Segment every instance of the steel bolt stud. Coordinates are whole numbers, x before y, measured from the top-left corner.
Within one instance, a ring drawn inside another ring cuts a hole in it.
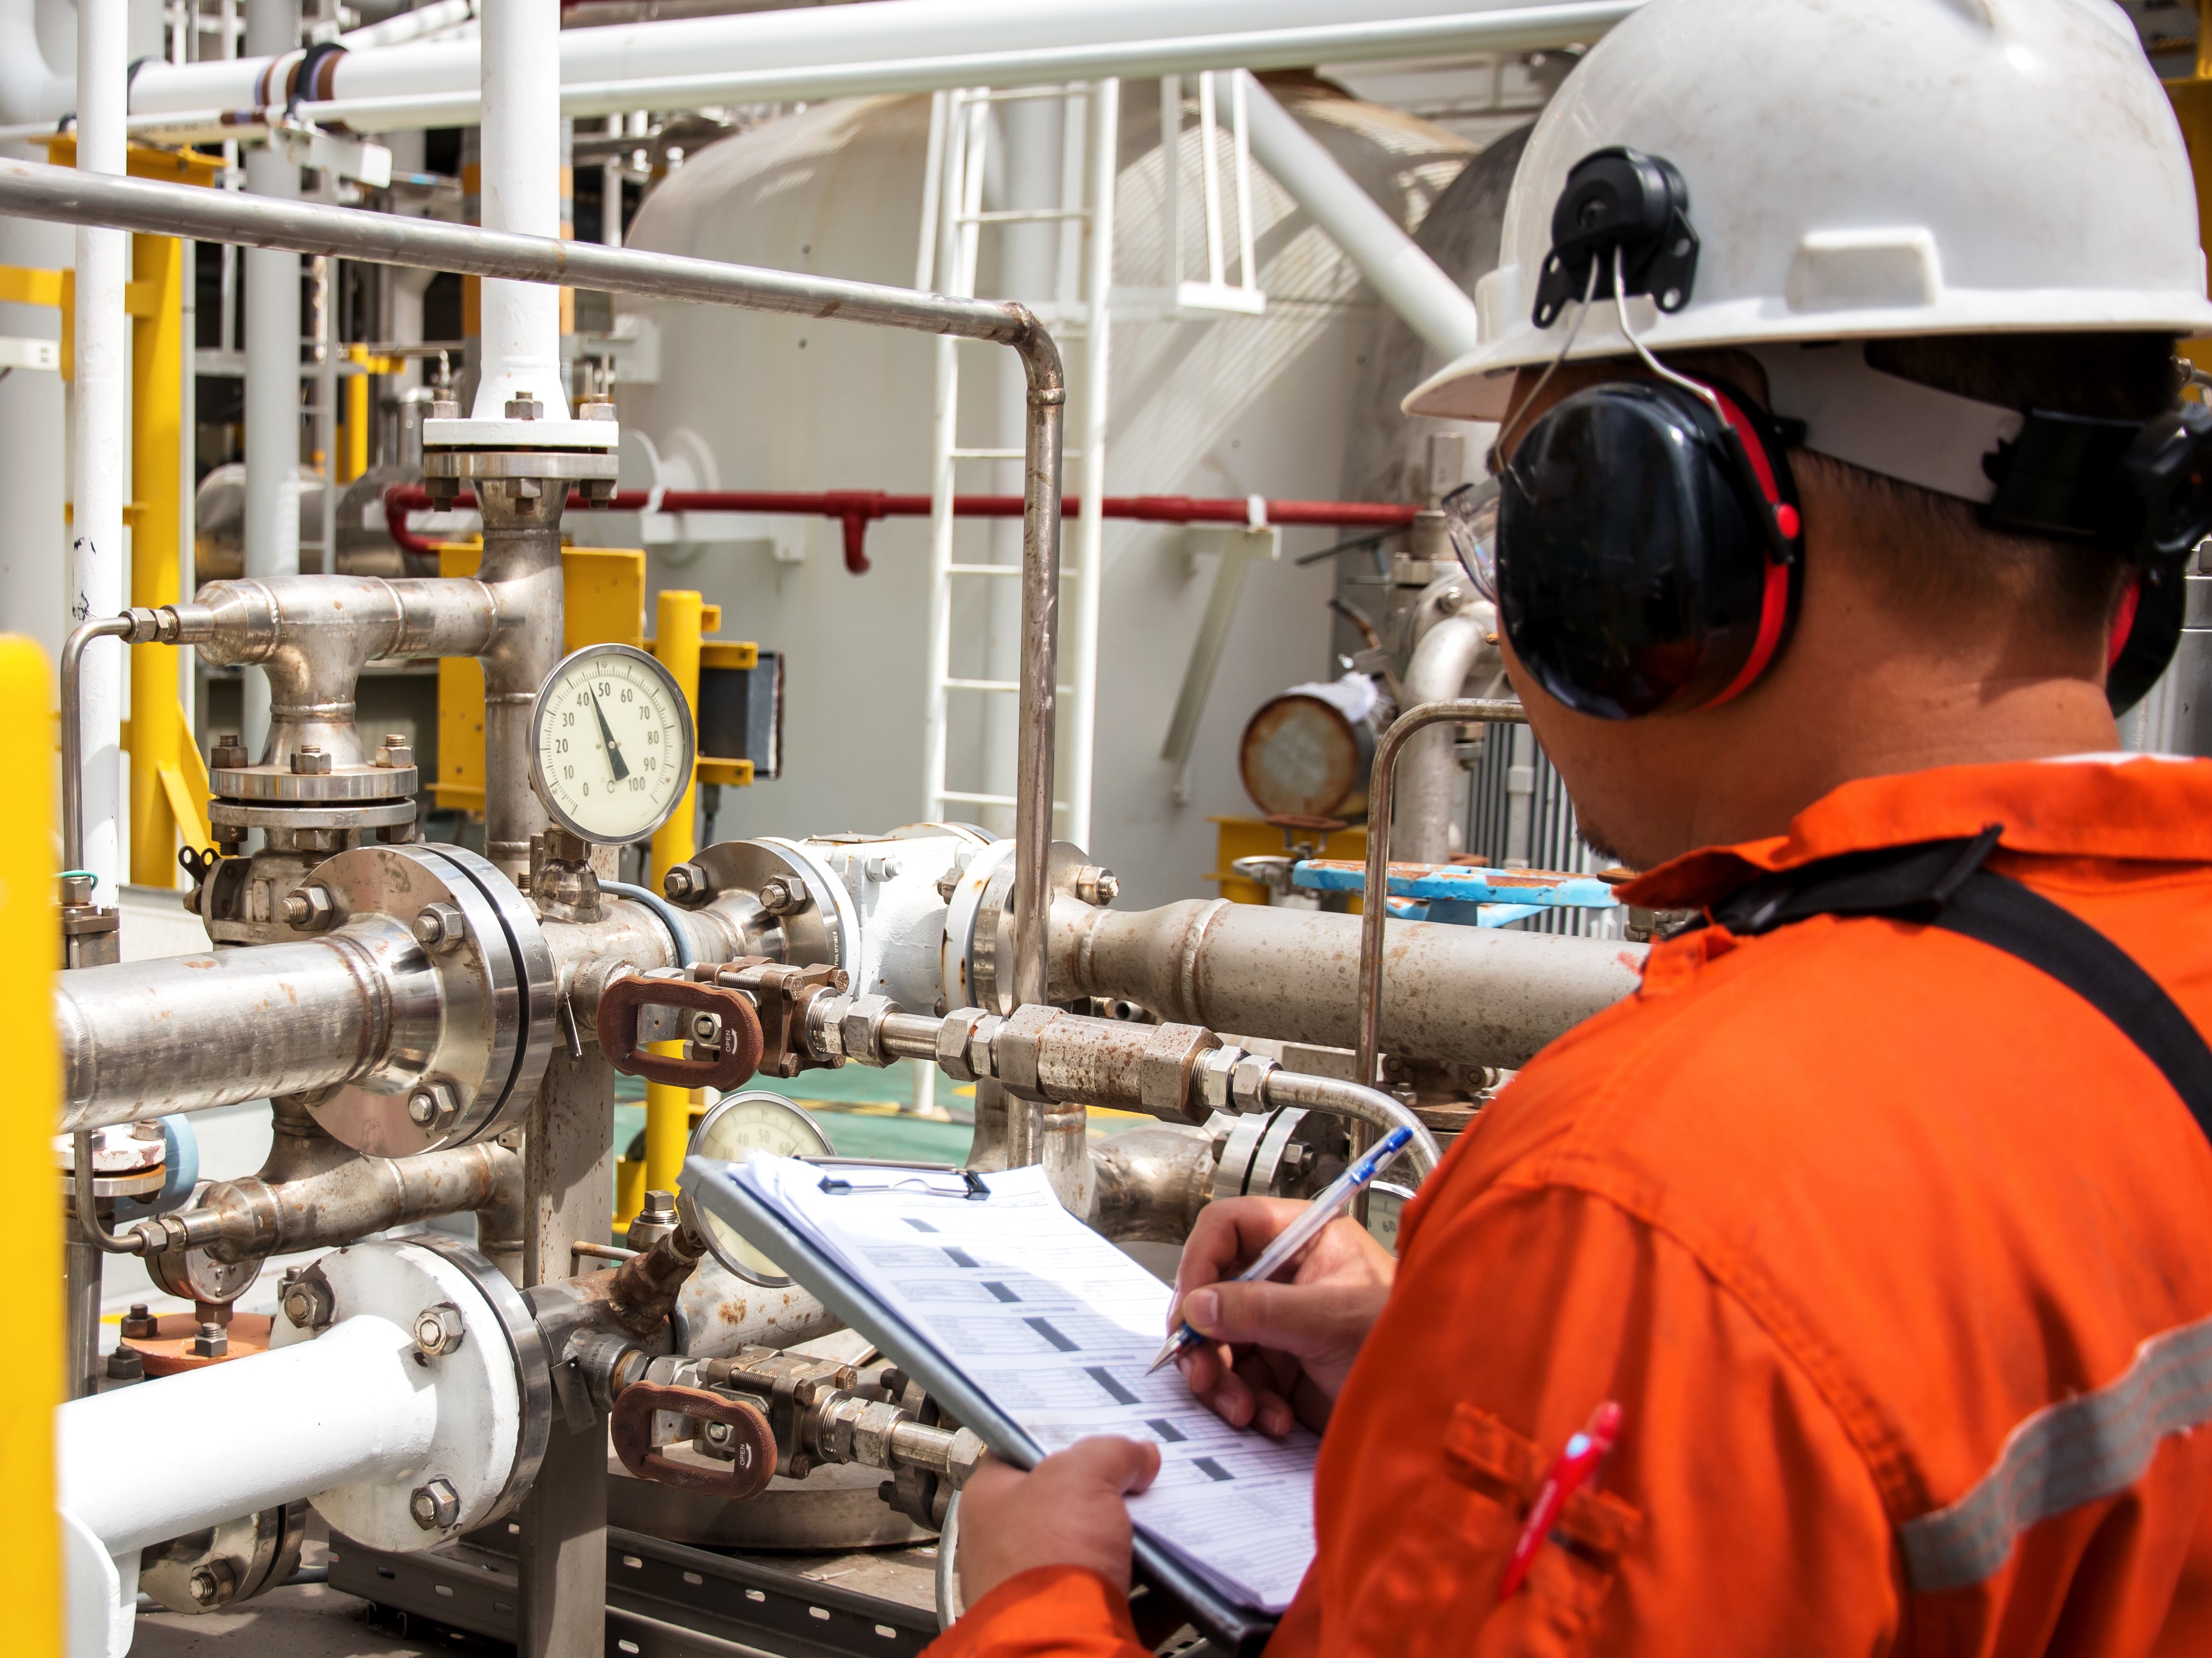
[[[1084,903],[1099,907],[1109,905],[1119,893],[1118,877],[1109,869],[1097,866],[1085,866],[1078,871],[1074,879],[1075,895]]]
[[[451,1483],[443,1478],[436,1478],[414,1490],[410,1495],[409,1511],[419,1527],[427,1531],[441,1531],[451,1527],[459,1518],[459,1507],[458,1495]]]
[[[442,1357],[459,1349],[465,1338],[465,1328],[459,1308],[449,1301],[425,1308],[416,1319],[412,1332],[420,1353],[427,1358]]]
[[[308,745],[298,748],[292,757],[291,770],[296,775],[327,775],[332,771],[332,758],[326,751],[317,746]]]
[[[330,1323],[334,1313],[333,1299],[326,1283],[319,1278],[295,1278],[288,1280],[282,1288],[280,1308],[288,1320],[296,1328],[315,1329]]]
[[[426,905],[411,923],[415,936],[427,948],[441,952],[450,949],[462,942],[465,933],[462,914],[456,907],[442,903],[434,902]]]
[[[410,1094],[407,1109],[409,1119],[420,1127],[441,1126],[458,1109],[458,1102],[451,1085],[441,1080],[432,1080],[418,1085]]]
[[[126,1345],[120,1345],[108,1354],[106,1363],[106,1375],[109,1380],[126,1381],[143,1380],[145,1375],[142,1356],[134,1349]]]
[[[149,1305],[143,1303],[134,1303],[130,1306],[120,1326],[120,1333],[125,1339],[143,1339],[154,1338],[157,1332],[157,1321],[150,1314]]]
[[[544,405],[527,391],[519,390],[514,397],[508,399],[504,405],[505,418],[511,420],[535,420],[544,418]]]
[[[243,767],[249,764],[249,758],[238,733],[225,732],[216,735],[210,752],[210,765],[218,769],[233,769]]]
[[[188,1590],[195,1604],[204,1607],[213,1607],[228,1600],[234,1590],[236,1581],[234,1571],[228,1561],[215,1559],[194,1569],[188,1581]]]
[[[319,884],[312,884],[295,890],[286,897],[283,903],[283,917],[288,925],[301,930],[322,931],[335,924],[339,917],[329,890]]]
[[[202,1324],[194,1339],[192,1350],[196,1356],[210,1358],[228,1356],[228,1344],[227,1332],[222,1326],[210,1322]]]
[[[664,892],[671,900],[679,901],[711,895],[712,887],[705,869],[696,863],[685,863],[672,866],[664,877]]]
[[[757,895],[763,909],[774,917],[793,912],[802,907],[805,901],[803,892],[787,877],[775,876],[764,881]]]

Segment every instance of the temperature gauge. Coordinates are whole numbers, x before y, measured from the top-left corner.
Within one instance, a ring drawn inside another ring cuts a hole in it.
[[[537,696],[531,726],[533,789],[556,820],[574,834],[598,844],[626,844],[648,838],[677,811],[693,778],[695,728],[686,698],[669,672],[647,653],[626,645],[609,643],[584,647],[557,665]]]

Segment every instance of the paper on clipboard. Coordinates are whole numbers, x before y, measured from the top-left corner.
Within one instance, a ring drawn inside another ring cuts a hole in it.
[[[1138,1527],[1233,1604],[1272,1615],[1287,1606],[1313,1555],[1312,1485],[1316,1440],[1303,1433],[1285,1442],[1230,1428],[1192,1397],[1176,1371],[1145,1375],[1168,1320],[1169,1289],[1059,1205],[1040,1167],[985,1176],[988,1201],[909,1184],[824,1192],[821,1167],[757,1154],[726,1178],[774,1212],[927,1353],[993,1405],[1036,1451],[1048,1453],[1097,1433],[1153,1441],[1164,1458],[1160,1478],[1130,1504]],[[854,1320],[892,1351],[902,1343]]]

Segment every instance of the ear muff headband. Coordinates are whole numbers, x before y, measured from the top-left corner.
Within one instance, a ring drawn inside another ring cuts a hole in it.
[[[1501,623],[1517,655],[1552,694],[1579,710],[1608,719],[1716,704],[1743,693],[1786,645],[1802,590],[1801,522],[1784,447],[1753,405],[1728,386],[1636,380],[1602,383],[1563,400],[1528,430],[1501,481],[1497,566]]]

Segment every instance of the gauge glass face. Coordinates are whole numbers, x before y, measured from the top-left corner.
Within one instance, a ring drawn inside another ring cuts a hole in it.
[[[828,1136],[809,1113],[782,1096],[763,1090],[750,1090],[726,1095],[708,1112],[693,1134],[690,1154],[720,1161],[742,1162],[752,1150],[792,1158],[833,1155]],[[756,1283],[779,1287],[790,1282],[781,1268],[744,1239],[729,1223],[702,1208],[697,1214],[718,1261],[737,1275]]]
[[[690,781],[693,762],[693,729],[686,702],[672,678],[652,658],[627,646],[597,646],[577,651],[557,667],[539,692],[532,719],[536,790],[554,816],[568,830],[596,844],[627,844],[648,838],[672,815]]]

